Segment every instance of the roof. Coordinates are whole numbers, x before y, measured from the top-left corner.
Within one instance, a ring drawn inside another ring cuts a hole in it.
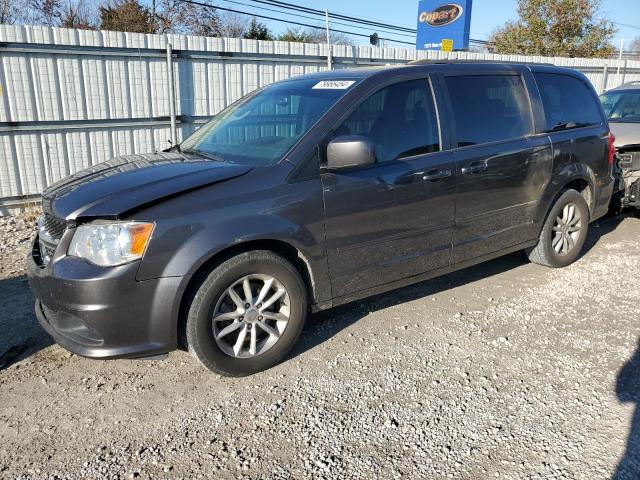
[[[633,91],[640,90],[640,81],[631,81],[623,84],[614,88],[607,90],[607,92],[614,91],[622,91],[626,90],[629,91]]]
[[[489,64],[493,65],[497,64],[502,65],[538,65],[555,66],[551,63],[531,62],[506,61],[479,59],[455,59],[451,60],[443,59],[422,59],[420,60],[415,60],[408,63],[408,65],[421,65],[434,64],[445,65],[466,64]]]
[[[365,67],[359,67],[320,71],[304,75],[304,78],[324,80],[356,79],[361,80],[379,74],[396,74],[413,70],[422,70],[426,73],[437,71],[441,72],[472,71],[480,69],[500,71],[518,69],[527,67],[534,71],[543,71],[564,72],[571,75],[582,76],[578,71],[569,68],[554,66],[550,64],[486,61],[441,61],[419,61],[401,65],[388,65]],[[283,81],[301,79],[300,75]]]

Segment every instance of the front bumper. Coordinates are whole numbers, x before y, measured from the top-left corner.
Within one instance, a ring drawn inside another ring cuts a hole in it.
[[[640,208],[640,179],[636,179],[635,181],[631,182],[625,192],[624,200],[623,201],[623,205],[627,207],[631,207]]]
[[[78,258],[63,256],[56,257],[48,266],[40,267],[30,254],[27,260],[27,270],[31,287],[36,297],[35,313],[43,328],[65,349],[82,356],[96,358],[132,358],[158,355],[173,350],[177,347],[177,327],[179,307],[181,276],[141,281],[135,279],[139,262],[116,267],[105,268],[92,265]]]

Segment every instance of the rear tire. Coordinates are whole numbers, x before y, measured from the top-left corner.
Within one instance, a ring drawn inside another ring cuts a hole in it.
[[[302,332],[307,312],[307,294],[305,285],[297,269],[283,258],[269,251],[257,250],[240,254],[228,259],[211,271],[198,288],[188,310],[185,330],[189,351],[207,368],[216,373],[227,376],[246,376],[269,368],[280,362],[291,350]]]
[[[572,189],[563,192],[557,200],[549,212],[540,234],[538,244],[526,251],[529,260],[540,265],[556,268],[568,266],[578,258],[586,240],[590,217],[589,208],[585,200],[579,192]]]

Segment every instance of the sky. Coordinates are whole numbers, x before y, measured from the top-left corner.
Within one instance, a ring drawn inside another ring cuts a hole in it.
[[[416,0],[287,0],[287,2],[319,9],[328,9],[333,12],[415,28],[418,8]],[[504,24],[507,20],[517,18],[516,9],[516,0],[474,0],[473,4],[471,28],[471,38],[485,40],[494,29]],[[615,25],[619,30],[615,36],[615,44],[620,46],[620,40],[624,38],[628,44],[632,38],[640,37],[640,0],[601,0],[601,15],[612,21],[635,26],[635,28],[621,25]],[[211,3],[239,10],[252,11],[258,13],[259,7],[245,7],[237,4],[231,4],[224,0],[218,0]],[[265,21],[275,32],[280,32],[286,29],[286,25],[279,22]],[[264,15],[282,16],[265,10]],[[366,38],[360,38],[357,43],[366,42]],[[313,21],[302,19],[298,20],[304,23]],[[416,39],[404,38],[412,43]],[[350,27],[340,27],[336,26],[350,31]],[[251,4],[246,0],[242,0],[242,3]],[[363,30],[360,33],[374,33]]]

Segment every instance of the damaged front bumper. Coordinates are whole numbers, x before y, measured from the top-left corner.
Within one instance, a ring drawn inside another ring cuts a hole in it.
[[[618,164],[620,171],[621,192],[623,192],[621,202],[623,207],[631,207],[640,208],[640,147],[636,150],[629,150],[622,147],[618,153]]]

